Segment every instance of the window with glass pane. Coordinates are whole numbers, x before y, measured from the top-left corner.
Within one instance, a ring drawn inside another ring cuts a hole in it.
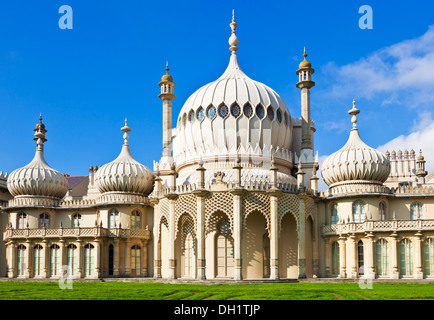
[[[114,209],[109,212],[109,228],[115,228],[119,227],[119,211],[115,209]]]
[[[245,104],[243,109],[244,113],[244,115],[248,118],[250,118],[253,114],[253,110],[250,104],[248,103],[246,104]]]
[[[379,220],[386,220],[386,206],[384,202],[380,202],[379,207]]]
[[[22,276],[25,275],[26,263],[26,247],[23,245],[19,245],[17,249],[17,274],[18,276]]]
[[[207,117],[212,120],[216,115],[216,108],[214,106],[210,106],[207,111]]]
[[[358,243],[358,271],[359,275],[363,275],[365,270],[364,269],[364,247],[363,242],[361,239]]]
[[[221,105],[218,110],[218,113],[221,118],[226,118],[227,114],[228,116],[229,111],[228,107],[225,105]]]
[[[265,114],[265,111],[263,106],[262,105],[258,105],[256,108],[256,114],[259,119],[263,119]]]
[[[17,227],[18,229],[22,229],[27,228],[27,217],[26,213],[19,213],[17,217]]]
[[[33,249],[33,275],[36,276],[41,276],[42,274],[42,249],[43,249],[41,245],[35,245]]]
[[[237,118],[239,117],[241,113],[241,109],[238,104],[235,104],[231,106],[231,113],[233,117]]]
[[[94,267],[94,247],[92,244],[88,244],[85,246],[84,257],[84,268],[85,276],[92,276],[95,265]]]
[[[76,213],[76,214],[73,215],[72,220],[72,226],[73,228],[77,228],[80,227],[81,223],[81,214]]]
[[[268,107],[267,110],[267,115],[270,121],[271,119],[271,122],[274,118],[274,111],[272,107]]]
[[[381,276],[384,275],[388,275],[389,271],[389,245],[388,243],[385,239],[381,239],[376,242],[376,263],[377,275]]]
[[[140,275],[141,261],[141,255],[140,248],[138,245],[134,245],[131,249],[131,257],[130,270],[131,276],[138,276]]]
[[[70,244],[67,248],[67,260],[68,270],[70,275],[74,275],[76,274],[77,260],[77,248],[74,244]]]
[[[131,214],[131,228],[134,229],[141,229],[142,227],[141,215],[140,211],[136,210],[134,210]]]
[[[418,203],[413,203],[411,206],[411,220],[423,219],[422,210],[422,204]]]
[[[357,201],[353,203],[353,221],[356,223],[360,223],[365,221],[365,205],[364,203],[360,201]]]
[[[434,274],[434,241],[431,237],[424,242],[423,249],[424,272],[424,276],[429,276]]]
[[[60,252],[60,247],[57,245],[55,244],[51,246],[50,251],[50,275],[52,276],[56,276],[60,275],[60,265],[61,261]]]
[[[332,274],[335,275],[339,275],[340,263],[339,242],[334,242],[332,245]]]
[[[49,228],[50,226],[50,217],[48,213],[41,213],[39,217],[39,228]]]
[[[280,124],[282,121],[282,115],[280,110],[277,110],[276,114],[277,118],[277,119],[279,122]]]
[[[404,276],[408,276],[413,274],[413,247],[412,242],[408,239],[404,239],[400,241],[399,249],[400,261],[400,275]]]
[[[205,116],[205,112],[203,108],[201,107],[200,107],[197,112],[197,118],[200,122],[201,121],[203,120]]]
[[[333,225],[338,223],[338,217],[337,204],[333,204],[331,208],[331,225]]]
[[[194,121],[195,116],[194,111],[190,111],[188,117],[190,123],[193,123]]]

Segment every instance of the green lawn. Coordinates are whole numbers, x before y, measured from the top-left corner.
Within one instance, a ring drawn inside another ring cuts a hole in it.
[[[66,299],[78,300],[87,299],[95,300],[126,299],[155,300],[200,300],[204,299],[215,300],[343,300],[357,300],[434,299],[434,283],[373,283],[372,289],[360,289],[357,283],[287,283],[265,284],[224,284],[220,285],[196,284],[176,284],[145,282],[74,282],[72,289],[60,289],[57,282],[25,282],[5,281],[0,283],[0,299],[6,300],[10,299],[14,300],[41,299],[47,300]]]

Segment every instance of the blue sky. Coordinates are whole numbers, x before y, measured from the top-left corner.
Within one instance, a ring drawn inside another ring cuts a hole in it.
[[[132,129],[130,141],[133,157],[152,169],[152,160],[158,160],[161,154],[161,103],[158,84],[168,60],[176,84],[173,111],[174,125],[184,101],[199,87],[218,78],[225,71],[230,55],[228,42],[232,9],[236,14],[240,66],[247,75],[270,86],[283,97],[293,117],[300,117],[300,92],[295,86],[298,78],[295,73],[305,45],[315,71],[314,78],[316,84],[311,93],[312,116],[316,124],[315,147],[322,158],[336,151],[346,142],[352,124],[347,113],[354,97],[360,110],[358,126],[363,140],[369,145],[380,149],[397,147],[422,148],[430,168],[434,169],[434,148],[431,143],[434,130],[431,111],[434,100],[434,44],[434,3],[427,1],[410,2],[406,1],[283,1],[109,1],[48,0],[3,2],[0,6],[0,93],[2,152],[0,171],[9,172],[30,162],[34,154],[33,129],[41,112],[48,131],[44,157],[53,168],[71,175],[87,174],[90,165],[102,165],[116,158],[123,142],[121,128],[126,116]],[[73,8],[73,30],[62,30],[58,27],[59,7],[66,4]],[[373,30],[359,29],[359,6],[369,4],[373,10]]]

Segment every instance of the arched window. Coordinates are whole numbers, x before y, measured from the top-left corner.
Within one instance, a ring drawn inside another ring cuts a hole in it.
[[[17,227],[18,229],[22,229],[27,228],[27,214],[23,212],[22,212],[18,214],[17,219]]]
[[[193,237],[190,226],[188,225],[187,225],[184,230],[185,235],[184,238],[184,276],[187,277],[193,277],[194,275],[194,270],[193,272],[194,264]]]
[[[333,204],[331,208],[331,225],[334,225],[338,223],[338,213],[337,204]]]
[[[109,222],[108,224],[109,228],[114,228],[119,227],[119,211],[115,209],[112,209],[109,213]]]
[[[403,276],[408,276],[413,274],[413,246],[412,242],[408,239],[404,239],[400,241],[399,249],[400,259],[400,275]]]
[[[340,261],[339,244],[336,240],[332,245],[332,270],[331,270],[333,275],[339,275],[340,265]]]
[[[389,273],[389,246],[388,241],[384,239],[381,239],[376,242],[376,265],[377,275],[381,276],[388,275]]]
[[[423,219],[422,208],[422,204],[420,203],[414,203],[411,205],[410,214],[410,219],[412,220]]]
[[[69,244],[67,248],[67,263],[68,267],[69,275],[74,275],[76,274],[77,260],[77,246],[73,244]]]
[[[136,276],[140,276],[141,272],[140,273],[141,263],[141,252],[140,247],[141,246],[135,245],[131,247],[131,256],[130,254],[131,259],[130,270],[130,274],[132,277]]]
[[[131,228],[134,229],[142,229],[142,223],[141,216],[141,212],[137,210],[134,210],[131,214]]]
[[[33,255],[33,275],[36,276],[41,276],[42,274],[43,248],[42,246],[38,244],[39,245],[34,246]]]
[[[423,247],[423,252],[424,270],[424,274],[425,276],[429,276],[434,274],[434,239],[430,238],[429,238],[424,242]]]
[[[39,217],[39,228],[50,228],[50,217],[48,213],[41,213]]]
[[[26,247],[23,245],[19,245],[17,249],[17,275],[19,276],[23,276],[25,275],[26,263]]]
[[[365,274],[364,265],[364,247],[363,242],[361,239],[358,243],[358,271],[359,275],[363,275]]]
[[[77,228],[81,226],[81,214],[77,213],[73,215],[72,220],[72,228]]]
[[[91,276],[94,272],[94,246],[91,244],[86,244],[84,252],[84,272],[85,276]]]
[[[364,203],[360,201],[355,201],[357,202],[354,202],[352,207],[353,217],[353,221],[356,223],[360,223],[365,221],[365,205]]]
[[[379,205],[379,220],[386,220],[386,206],[384,202],[380,202]]]
[[[233,248],[233,242],[231,236],[231,232],[230,223],[228,219],[223,219],[218,223],[217,228],[217,232],[215,240],[216,250],[216,254],[215,258],[216,264],[216,277],[229,277],[233,276],[233,259],[234,255]]]
[[[61,257],[60,254],[60,248],[57,244],[53,244],[50,248],[50,275],[53,276],[59,276],[60,274]]]

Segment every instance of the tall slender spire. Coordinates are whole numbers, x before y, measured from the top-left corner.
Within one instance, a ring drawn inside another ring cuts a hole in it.
[[[236,35],[236,31],[237,23],[235,22],[234,11],[233,9],[232,16],[232,21],[230,24],[231,30],[232,28],[232,33],[229,39],[229,43],[231,47],[229,49],[232,53],[233,54],[235,55],[238,49],[237,44],[238,46],[239,41]]]

